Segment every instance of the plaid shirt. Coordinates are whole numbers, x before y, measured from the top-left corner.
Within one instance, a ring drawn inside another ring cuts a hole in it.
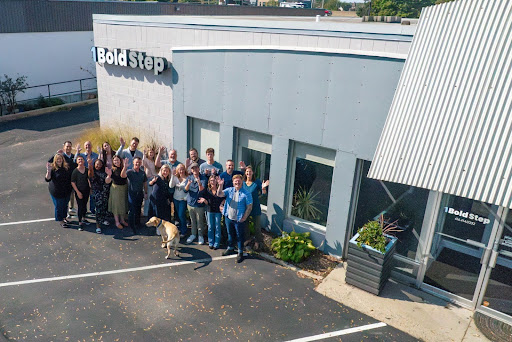
[[[252,199],[252,195],[242,188],[239,191],[238,202],[237,221],[241,221],[241,220],[244,215],[246,211],[247,206],[251,205],[253,203]],[[228,207],[233,199],[236,189],[233,187],[227,189],[223,190],[226,197],[226,200],[223,211],[223,215],[227,217],[228,215]]]

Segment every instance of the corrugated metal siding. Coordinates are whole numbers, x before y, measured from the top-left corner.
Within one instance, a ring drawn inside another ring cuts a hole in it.
[[[512,208],[512,117],[511,113],[512,93],[512,2],[500,0],[460,0],[427,8],[422,12],[417,30],[369,174],[373,178],[416,186]]]
[[[60,1],[38,0],[0,0],[0,33],[41,32],[76,31],[93,31],[92,14],[169,15],[232,15],[236,16],[245,15],[290,16],[313,16],[324,13],[321,9],[303,9],[271,7],[237,6],[227,6],[175,3],[135,2],[114,2]]]

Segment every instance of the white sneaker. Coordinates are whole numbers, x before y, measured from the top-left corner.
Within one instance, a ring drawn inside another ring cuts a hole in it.
[[[108,226],[110,224],[108,220],[106,220],[103,222],[103,226],[104,225]]]
[[[198,243],[199,245],[203,245],[204,244],[204,240],[203,236],[199,236],[198,239]]]
[[[96,231],[96,233],[101,234],[102,230],[101,232],[101,228],[97,228]]]
[[[75,208],[70,208],[68,212],[70,214],[76,214],[77,212]]]
[[[190,235],[188,239],[186,241],[187,244],[189,244],[193,242],[196,238],[196,236],[194,235]]]

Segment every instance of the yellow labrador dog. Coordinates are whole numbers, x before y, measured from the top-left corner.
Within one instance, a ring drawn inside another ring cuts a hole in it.
[[[167,247],[167,254],[166,259],[170,258],[171,249],[171,245],[174,245],[174,252],[175,256],[179,256],[177,249],[178,244],[180,240],[180,235],[178,230],[176,226],[169,222],[156,217],[152,217],[146,224],[147,227],[155,227],[159,231],[162,238],[162,248]]]

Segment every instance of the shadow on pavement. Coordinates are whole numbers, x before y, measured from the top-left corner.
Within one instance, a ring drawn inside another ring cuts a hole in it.
[[[0,123],[0,133],[16,129],[36,131],[41,132],[86,123],[93,121],[99,120],[98,104],[86,105],[88,106],[75,107],[70,110],[66,110],[44,114],[42,115],[4,122]]]

